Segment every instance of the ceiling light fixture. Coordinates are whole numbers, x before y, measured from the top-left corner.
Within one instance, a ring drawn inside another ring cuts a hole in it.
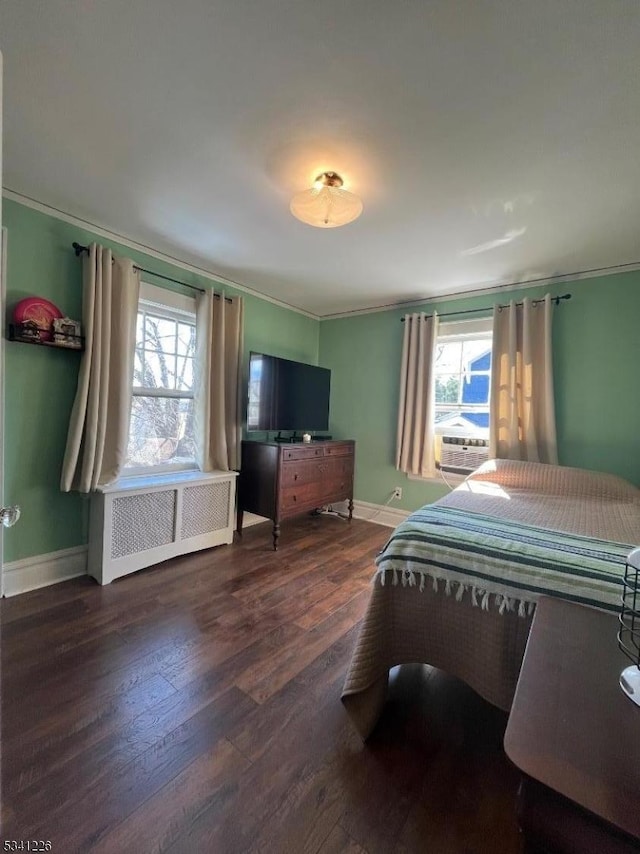
[[[361,215],[363,209],[363,205],[360,199],[354,194],[342,188],[343,182],[342,178],[335,172],[325,172],[317,177],[312,188],[298,193],[292,199],[290,205],[291,213],[301,221],[310,225],[322,228],[332,228],[348,224]]]

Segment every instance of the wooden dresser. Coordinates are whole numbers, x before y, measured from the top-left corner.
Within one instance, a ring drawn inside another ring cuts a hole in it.
[[[242,533],[243,513],[250,512],[271,519],[273,523],[273,546],[277,549],[281,521],[340,500],[349,500],[349,520],[352,516],[355,442],[351,440],[313,442],[308,444],[246,441],[242,441],[242,459],[238,487],[238,534]]]

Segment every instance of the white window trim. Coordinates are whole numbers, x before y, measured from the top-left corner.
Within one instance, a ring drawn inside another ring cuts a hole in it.
[[[468,338],[491,338],[493,331],[493,316],[455,321],[440,321],[438,331],[438,339],[443,338],[464,336]]]
[[[196,300],[195,296],[184,295],[146,282],[140,282],[139,302],[152,305],[164,310],[170,309],[184,315],[194,316],[196,312]]]
[[[441,321],[438,330],[437,341],[462,341],[470,339],[477,340],[485,339],[491,342],[493,335],[493,316],[456,321]],[[407,479],[411,481],[419,481],[435,485],[441,485],[452,489],[464,482],[467,474],[445,473],[436,468],[437,474],[432,477],[425,477],[414,474],[407,474]],[[468,435],[469,430],[459,427],[434,426],[436,436],[451,435]],[[451,404],[446,406],[455,410],[458,406],[460,411],[476,408],[487,408],[480,404]]]
[[[441,341],[447,343],[469,340],[484,340],[491,341],[493,333],[493,317],[485,317],[449,322],[443,321],[439,326],[436,344]],[[480,410],[487,410],[487,405],[468,403],[438,404],[456,412]],[[447,427],[443,425],[435,425],[434,430],[436,436],[451,435],[472,435],[466,428],[456,427]],[[476,372],[477,375],[490,375],[489,371]],[[479,435],[486,437],[483,430]]]
[[[142,308],[155,309],[168,318],[181,322],[195,322],[196,308],[197,304],[195,296],[184,295],[143,281],[140,285],[138,311]],[[193,462],[183,463],[162,464],[154,466],[132,466],[124,468],[119,479],[125,480],[132,477],[149,476],[181,472],[201,471],[197,463],[194,459]],[[162,391],[133,386],[132,395],[151,397],[155,396],[182,399],[194,399],[196,393],[188,393],[177,391]]]

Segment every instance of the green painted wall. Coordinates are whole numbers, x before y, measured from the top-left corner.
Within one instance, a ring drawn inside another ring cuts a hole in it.
[[[529,295],[572,293],[573,298],[554,310],[554,375],[560,464],[613,472],[640,486],[640,394],[637,374],[640,367],[640,272],[633,272],[500,294],[500,302]],[[395,449],[398,382],[403,330],[400,319],[407,310],[399,309],[321,322],[320,336],[320,364],[332,369],[331,425],[332,434],[357,440],[355,498],[383,505],[395,485],[403,486],[403,500],[392,504],[410,511],[445,494],[449,490],[443,484],[410,480],[395,470]],[[420,308],[435,309],[441,313],[492,305],[498,298],[484,296],[426,304]]]
[[[513,296],[572,293],[573,299],[557,308],[554,319],[555,381],[560,460],[563,464],[610,471],[640,485],[640,455],[636,432],[640,423],[640,396],[636,374],[640,364],[640,338],[637,323],[640,313],[640,273],[635,272],[501,294],[501,303]],[[336,436],[357,439],[356,498],[378,504],[384,503],[395,485],[403,486],[403,501],[393,504],[411,510],[444,494],[445,485],[409,480],[394,468],[397,401],[404,309],[319,322],[245,293],[245,349],[259,351],[323,365],[332,369],[331,432]],[[58,492],[58,484],[69,415],[75,391],[79,354],[7,342],[5,366],[5,502],[21,504],[24,519],[4,536],[6,562],[84,544],[87,537],[87,498]],[[50,299],[71,316],[81,316],[81,267],[70,247],[74,239],[87,244],[95,239],[147,267],[206,288],[210,281],[16,203],[3,200],[3,221],[9,232],[7,298],[8,309],[24,296],[38,294]],[[484,296],[424,305],[442,312],[490,305],[494,298]]]
[[[75,392],[80,355],[72,352],[7,342],[5,366],[5,502],[21,504],[23,517],[16,527],[6,532],[4,539],[4,560],[8,561],[85,544],[87,537],[87,499],[81,495],[60,493],[58,487],[69,416]],[[5,199],[3,203],[3,223],[8,230],[7,304],[9,316],[13,305],[24,296],[39,295],[50,299],[71,317],[81,318],[81,264],[75,257],[70,244],[76,240],[85,244],[97,240],[145,267],[202,287],[211,286],[211,281],[93,234],[68,223]],[[319,325],[317,321],[243,292],[245,303],[245,349],[266,352],[317,364],[319,344]],[[236,293],[232,287],[224,286],[227,293]]]

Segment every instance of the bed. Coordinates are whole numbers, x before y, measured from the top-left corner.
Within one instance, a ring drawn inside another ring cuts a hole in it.
[[[377,559],[371,597],[345,682],[342,700],[358,731],[366,739],[373,730],[385,702],[389,669],[403,663],[426,663],[460,677],[489,702],[505,710],[510,709],[537,598],[548,594],[609,610],[618,610],[626,556],[640,541],[640,491],[619,477],[584,470],[529,462],[489,460],[446,497],[417,511],[398,527]]]

